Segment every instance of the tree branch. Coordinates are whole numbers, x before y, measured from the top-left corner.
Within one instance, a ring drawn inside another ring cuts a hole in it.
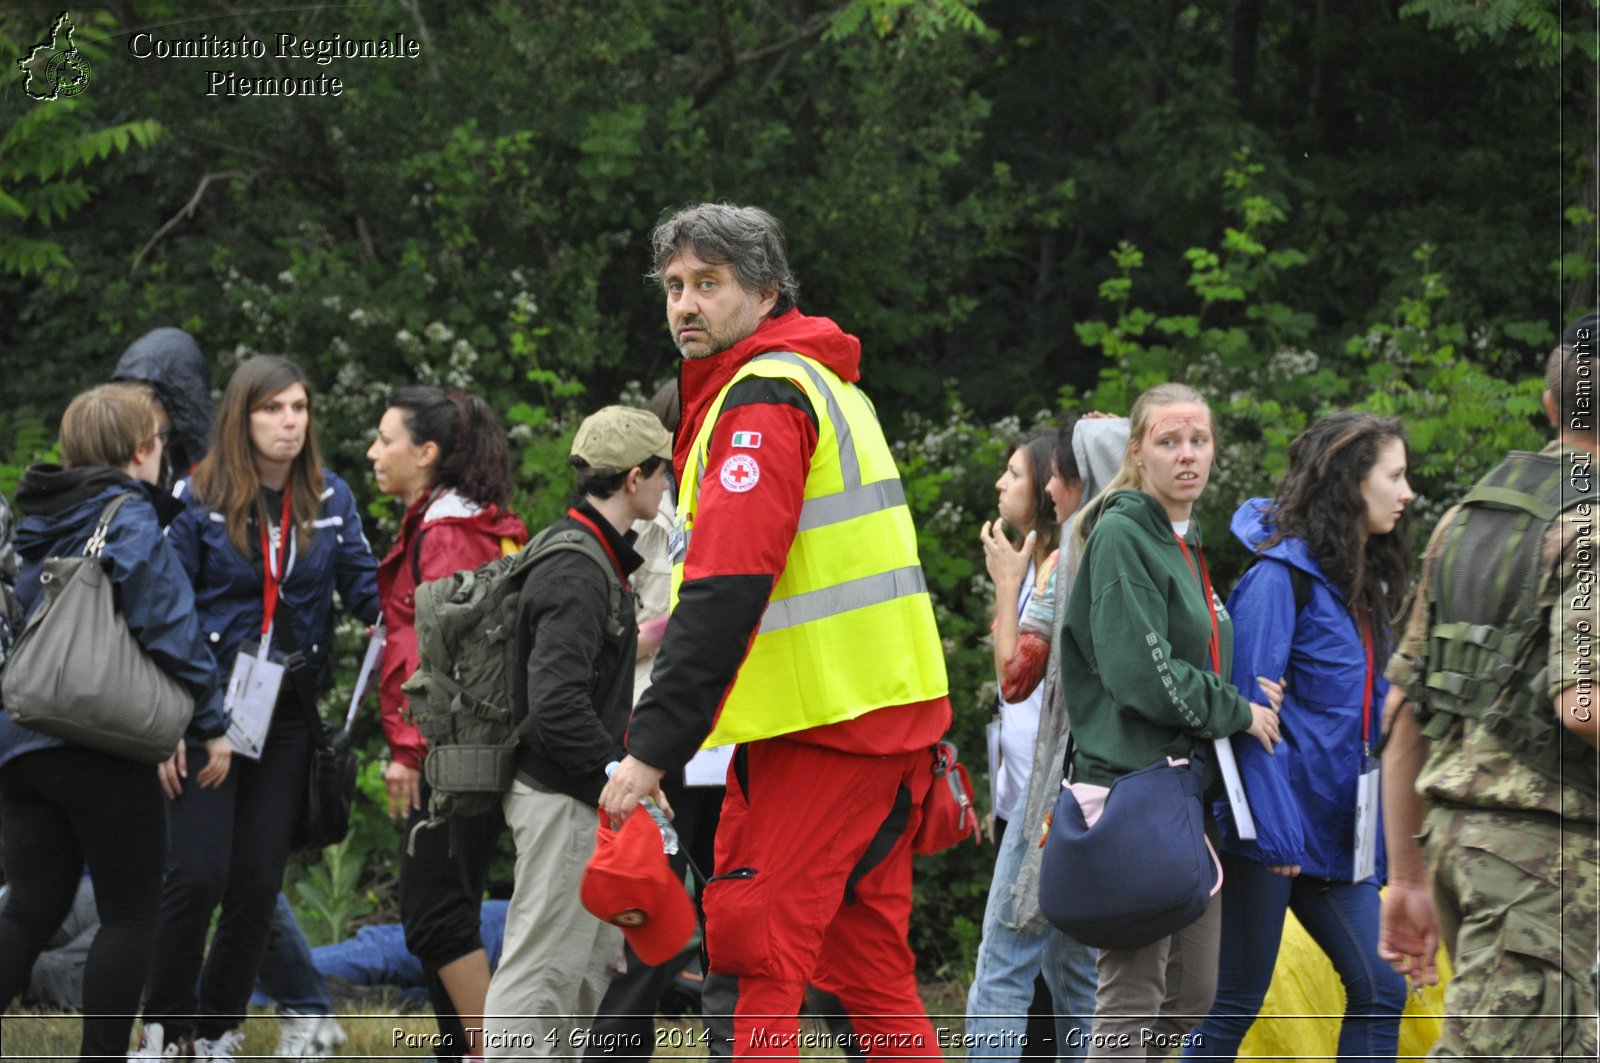
[[[254,179],[255,171],[230,171],[209,172],[203,176],[189,201],[183,207],[155,232],[137,254],[130,267],[130,275],[136,273],[144,257],[158,242],[182,220],[193,216],[208,187],[213,181],[227,179],[238,179],[248,182]]]
[[[837,10],[814,15],[788,38],[744,53],[733,54],[731,40],[724,40],[724,61],[720,66],[705,77],[695,89],[692,106],[697,109],[703,106],[735,76],[741,66],[756,62],[776,53],[783,52],[821,36],[837,17]]]

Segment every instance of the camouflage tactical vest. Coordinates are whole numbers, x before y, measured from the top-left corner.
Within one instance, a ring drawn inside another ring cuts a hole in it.
[[[1598,791],[1593,751],[1560,723],[1546,693],[1550,613],[1556,604],[1559,572],[1540,574],[1540,554],[1547,529],[1568,508],[1597,499],[1594,491],[1574,491],[1560,456],[1514,451],[1468,493],[1448,531],[1430,576],[1429,633],[1425,653],[1425,686],[1414,699],[1423,734],[1434,742],[1444,738],[1464,719],[1477,720],[1526,765],[1543,776],[1593,796]]]

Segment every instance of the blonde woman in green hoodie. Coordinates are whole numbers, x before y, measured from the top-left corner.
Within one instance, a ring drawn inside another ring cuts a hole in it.
[[[1062,644],[1062,673],[1079,677],[1067,694],[1074,739],[1070,781],[1103,787],[1164,757],[1185,758],[1196,743],[1247,731],[1270,751],[1279,738],[1277,708],[1282,688],[1270,679],[1260,680],[1269,705],[1250,703],[1229,683],[1232,620],[1211,585],[1193,509],[1209,479],[1215,448],[1211,412],[1201,395],[1183,384],[1167,383],[1148,390],[1133,404],[1128,448],[1120,472],[1081,521],[1082,560],[1068,605]],[[1195,924],[1144,948],[1101,950],[1090,1059],[1162,1058],[1184,1044],[1193,1021],[1208,1011],[1216,987],[1221,911],[1216,900]]]

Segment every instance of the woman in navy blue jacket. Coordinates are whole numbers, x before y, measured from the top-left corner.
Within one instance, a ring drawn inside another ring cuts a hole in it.
[[[232,677],[241,657],[285,665],[298,652],[316,690],[328,684],[335,590],[345,610],[369,624],[378,618],[376,562],[364,536],[353,496],[344,482],[321,467],[312,422],[312,391],[301,369],[282,357],[259,356],[242,363],[229,381],[207,455],[177,493],[186,505],[167,535],[194,587],[201,626],[216,655],[219,676]],[[306,786],[312,737],[287,669],[274,701],[267,699],[265,735],[252,742],[246,708],[229,693],[230,738],[236,751],[234,770],[223,787],[200,789],[185,775],[182,753],[162,767],[170,803],[171,854],[146,1002],[147,1023],[161,1023],[167,1045],[191,1037],[196,1058],[232,1059],[263,952]],[[209,953],[201,964],[206,934],[219,902],[222,909]],[[219,708],[229,684],[223,683],[212,698]]]
[[[1234,516],[1233,531],[1257,556],[1227,603],[1235,625],[1233,681],[1247,697],[1257,698],[1256,677],[1283,678],[1282,743],[1270,757],[1255,741],[1233,742],[1256,830],[1255,840],[1243,839],[1225,799],[1215,807],[1224,847],[1223,925],[1218,992],[1187,1056],[1231,1060],[1259,1011],[1273,974],[1286,911],[1290,909],[1332,962],[1345,988],[1347,1007],[1338,1042],[1339,1059],[1394,1059],[1405,983],[1377,953],[1379,887],[1385,876],[1375,748],[1380,729],[1390,626],[1407,587],[1411,551],[1403,517],[1413,495],[1406,479],[1407,445],[1400,421],[1344,410],[1319,419],[1290,444],[1289,468],[1274,499],[1248,500]]]
[[[85,961],[81,1056],[124,1058],[144,982],[162,887],[166,838],[161,787],[150,765],[33,732],[0,711],[0,819],[4,823],[5,867],[12,894],[0,917],[0,1012],[26,987],[34,960],[71,909],[85,863],[100,889],[102,927]],[[131,496],[111,519],[100,558],[117,589],[122,617],[149,655],[200,699],[188,733],[197,750],[209,742],[209,755],[197,756],[197,785],[216,787],[230,774],[223,719],[208,700],[215,674],[212,657],[196,621],[193,596],[175,555],[162,538],[163,510],[171,500],[153,488],[161,473],[166,428],[158,422],[153,393],[137,384],[99,386],[77,396],[64,414],[60,432],[64,466],[34,465],[25,472],[18,490],[17,548],[22,560],[17,594],[27,614],[42,598],[40,576],[46,557],[81,555],[107,504],[122,494]]]

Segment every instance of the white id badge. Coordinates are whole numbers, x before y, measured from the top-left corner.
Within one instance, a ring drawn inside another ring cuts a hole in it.
[[[726,784],[728,769],[735,749],[734,745],[730,744],[698,750],[684,768],[684,784],[688,787],[722,786]]]
[[[1352,881],[1360,882],[1376,874],[1376,850],[1377,816],[1379,808],[1380,778],[1379,760],[1368,755],[1364,760],[1364,769],[1358,779]]]
[[[669,533],[668,554],[670,562],[674,565],[682,564],[686,556],[688,541],[688,536],[685,519],[680,516]]]
[[[256,656],[258,648],[252,644],[245,644],[236,658],[225,698],[224,709],[230,715],[227,737],[234,752],[252,759],[260,759],[284,674],[284,666]]]

